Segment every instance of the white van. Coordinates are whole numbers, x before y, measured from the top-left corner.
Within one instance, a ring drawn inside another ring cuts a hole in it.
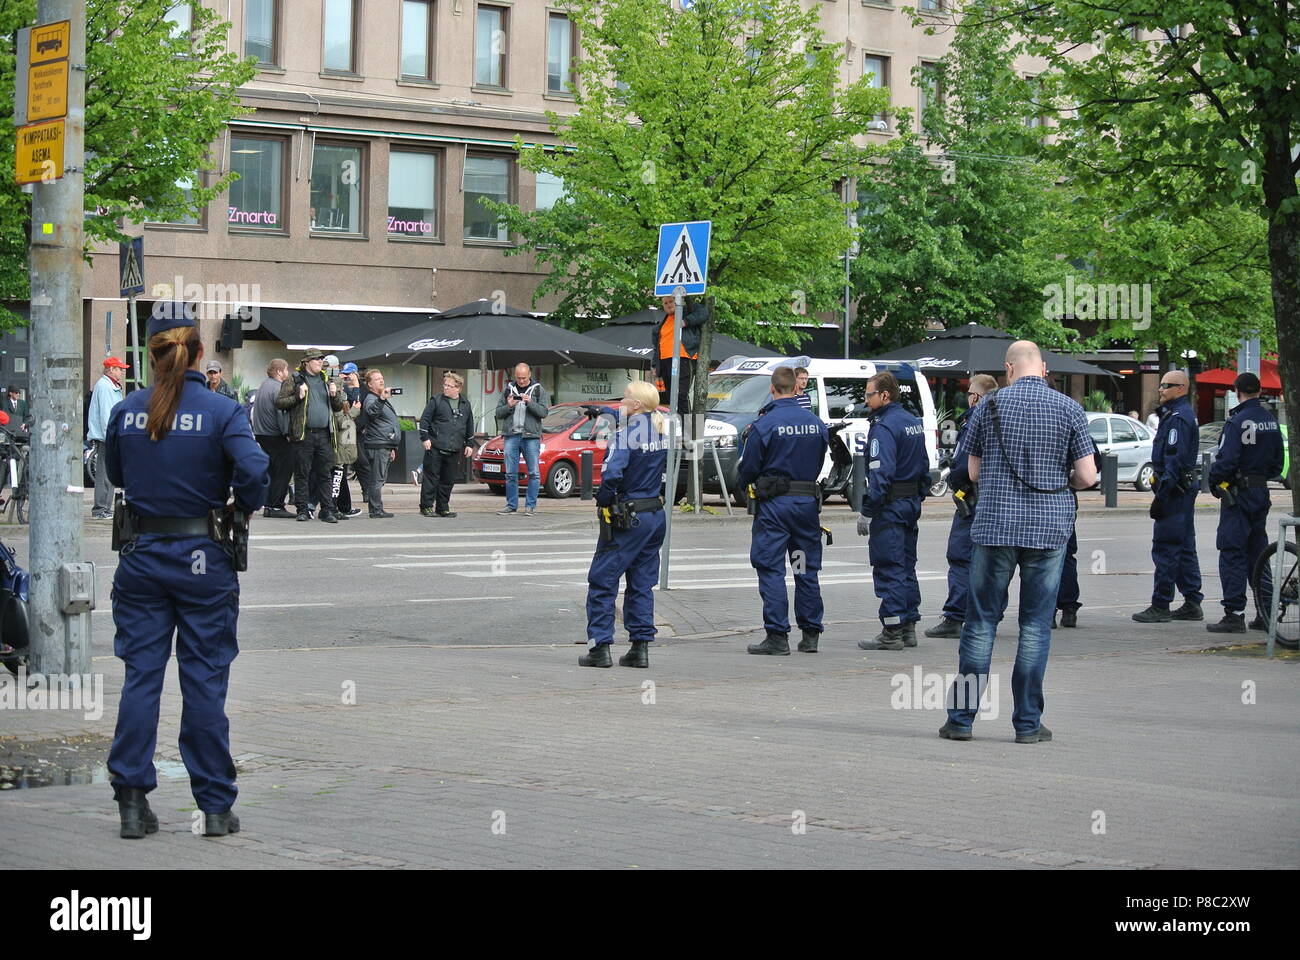
[[[865,402],[866,382],[878,372],[892,372],[899,381],[902,406],[923,421],[932,483],[938,476],[938,425],[932,396],[927,380],[904,362],[807,358],[760,358],[729,357],[710,375],[706,406],[705,438],[713,440],[729,493],[743,506],[745,499],[743,492],[735,489],[739,435],[755,418],[759,409],[770,399],[770,373],[779,365],[805,366],[809,372],[808,394],[812,402],[812,410],[828,424],[847,423],[840,435],[851,453],[864,449],[870,425]],[[701,481],[705,490],[720,491],[711,455],[701,461]],[[818,476],[823,480],[831,471],[829,452]]]

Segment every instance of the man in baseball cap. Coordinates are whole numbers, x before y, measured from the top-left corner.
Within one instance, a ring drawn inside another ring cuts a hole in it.
[[[98,520],[111,520],[114,489],[103,468],[103,448],[110,414],[114,406],[123,400],[122,372],[130,366],[115,356],[108,356],[102,363],[103,373],[93,390],[87,420],[87,437],[95,449],[96,461],[100,466],[94,486],[94,502],[91,517]]]
[[[222,379],[223,366],[220,361],[213,359],[208,361],[205,368],[208,388],[215,392],[238,402],[238,398],[233,388]]]

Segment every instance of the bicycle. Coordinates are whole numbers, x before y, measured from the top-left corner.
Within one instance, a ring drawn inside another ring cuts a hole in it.
[[[0,515],[8,518],[12,509],[13,521],[21,525],[28,524],[28,495],[27,472],[29,446],[24,438],[16,437],[6,429],[0,427],[0,458],[5,474],[4,480],[0,482],[0,487],[7,483],[10,491],[8,497],[0,496]]]
[[[1294,650],[1300,647],[1300,558],[1295,544],[1288,542],[1273,542],[1268,545],[1257,560],[1252,579],[1255,605],[1258,614],[1268,623],[1271,612],[1273,598],[1275,561],[1279,549],[1284,549],[1283,566],[1277,623],[1277,644],[1286,649]]]

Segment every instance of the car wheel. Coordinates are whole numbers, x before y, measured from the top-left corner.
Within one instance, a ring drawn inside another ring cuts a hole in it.
[[[1153,488],[1155,476],[1154,466],[1148,462],[1140,469],[1134,482],[1135,489],[1140,492],[1150,492]]]
[[[573,494],[576,483],[576,472],[571,464],[566,461],[559,461],[551,466],[545,485],[548,496],[559,499],[567,498]]]

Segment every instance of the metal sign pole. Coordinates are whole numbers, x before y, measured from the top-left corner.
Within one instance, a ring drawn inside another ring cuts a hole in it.
[[[668,580],[672,522],[674,509],[677,476],[680,460],[678,453],[680,438],[678,430],[678,399],[682,324],[685,296],[684,288],[679,286],[674,289],[675,307],[673,333],[673,348],[669,396],[669,434],[668,473],[665,486],[665,536],[661,552],[661,562],[659,584],[661,591],[670,589]]]

